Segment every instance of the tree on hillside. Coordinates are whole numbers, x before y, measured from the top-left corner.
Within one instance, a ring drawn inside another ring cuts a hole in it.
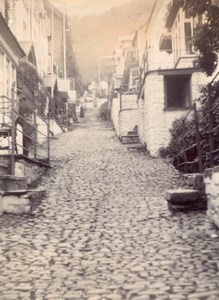
[[[66,35],[66,48],[67,56],[66,54],[67,73],[67,77],[74,78],[75,80],[75,87],[80,96],[81,95],[83,94],[83,86],[81,74],[80,74],[77,62],[74,51],[73,50],[71,35],[70,33]]]
[[[199,62],[200,66],[208,76],[212,75],[216,68],[218,64],[219,40],[219,7],[216,3],[216,0],[186,0],[184,8],[190,17],[197,17],[203,14],[204,18],[204,22],[199,22],[195,30],[194,37],[194,44],[195,48],[199,51],[200,55],[199,56]]]

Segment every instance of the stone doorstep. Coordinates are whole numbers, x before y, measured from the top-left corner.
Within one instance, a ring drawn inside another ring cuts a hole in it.
[[[27,214],[31,213],[31,206],[29,205],[24,205],[10,204],[12,205],[3,206],[3,210],[2,213],[14,214],[19,215],[23,214]]]
[[[185,212],[196,211],[205,210],[206,212],[207,208],[207,203],[208,202],[204,201],[199,203],[187,205],[179,205],[168,203],[168,206],[171,211],[176,212]]]
[[[46,190],[42,188],[39,188],[35,190],[21,190],[1,191],[0,194],[1,196],[0,201],[0,205],[1,209],[0,214],[3,213],[22,214],[31,212],[34,205],[34,203],[36,199],[41,200],[45,195]]]
[[[174,190],[168,190],[165,197],[168,202],[168,203],[178,205],[184,205],[182,206],[188,205],[192,205],[200,203],[205,201],[205,200],[202,193],[200,191],[189,189],[178,189]]]

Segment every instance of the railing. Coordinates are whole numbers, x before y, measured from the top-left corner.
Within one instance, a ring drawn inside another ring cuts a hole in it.
[[[187,114],[180,122],[176,130],[178,134],[178,138],[176,142],[177,152],[173,158],[173,162],[176,168],[184,173],[203,172],[204,169],[218,165],[219,165],[219,98],[218,94],[219,86],[217,86],[215,90],[214,84],[219,84],[215,79],[219,76],[219,72],[209,84],[208,84],[206,93],[207,97],[203,102],[201,107],[198,111],[195,103]]]
[[[209,166],[212,167],[219,164],[219,96],[217,93],[217,95],[213,102],[213,100],[211,96],[213,92],[212,90],[213,88],[212,86],[216,79],[219,75],[219,73],[216,74],[218,75],[216,75],[208,86],[208,97],[207,101],[208,121],[208,131],[209,151]]]
[[[178,148],[177,154],[173,157],[173,161],[176,168],[181,171],[185,173],[191,173],[195,170],[197,170],[201,173],[203,170],[202,155],[201,146],[201,142],[199,130],[199,122],[197,108],[195,102],[189,111],[188,111],[187,115],[183,118],[176,131],[181,132],[178,137],[177,144],[177,150]]]
[[[50,153],[49,126],[49,122],[44,117],[39,114],[37,110],[30,107],[28,107],[28,114],[22,113],[15,109],[15,105],[16,101],[10,99],[5,96],[0,96],[0,134],[2,138],[7,139],[7,147],[0,148],[0,153],[5,154],[10,154],[11,158],[11,174],[14,175],[15,159],[15,155],[21,155],[27,159],[30,159],[39,163],[50,164]]]

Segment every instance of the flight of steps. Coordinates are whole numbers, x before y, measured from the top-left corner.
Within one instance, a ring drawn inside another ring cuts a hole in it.
[[[205,187],[203,178],[203,174],[197,173],[193,174],[184,174],[182,177],[182,185],[179,189],[171,190],[167,191],[166,196],[167,203],[170,210],[176,212],[184,211],[185,212],[189,211],[206,210],[207,208],[207,198],[205,192]]]
[[[21,214],[27,213],[31,213],[36,203],[40,201],[45,195],[45,190],[42,188],[35,189],[33,190],[28,188],[27,181],[26,177],[19,177],[10,175],[10,155],[0,155],[0,216],[4,213]]]
[[[139,136],[137,131],[135,130],[131,130],[133,131],[129,131],[128,130],[127,135],[124,135],[120,136],[120,140],[122,144],[138,144],[139,142]]]

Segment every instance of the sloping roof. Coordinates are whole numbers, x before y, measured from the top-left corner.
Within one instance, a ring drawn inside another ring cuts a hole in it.
[[[32,42],[20,42],[20,44],[22,48],[26,54],[26,55],[28,59],[32,64],[36,66],[36,59],[34,47]]]
[[[20,42],[20,44],[22,48],[28,57],[28,55],[31,49],[32,43],[33,42]]]
[[[173,0],[168,14],[165,26],[168,28],[171,28],[176,16],[179,9],[181,7],[184,5],[184,0]]]

